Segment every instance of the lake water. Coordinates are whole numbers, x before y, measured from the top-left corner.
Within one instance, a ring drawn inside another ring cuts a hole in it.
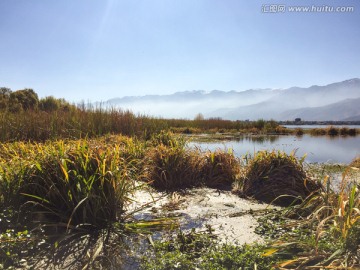
[[[299,136],[279,135],[272,136],[246,136],[239,138],[241,139],[218,142],[190,142],[188,146],[198,146],[204,150],[209,150],[213,151],[217,149],[221,149],[226,150],[231,148],[238,157],[248,153],[252,154],[261,150],[282,150],[289,154],[296,149],[296,156],[301,157],[307,155],[305,160],[310,163],[318,162],[321,163],[350,163],[355,157],[360,155],[360,136],[353,137],[349,136],[345,137],[337,136],[338,137],[320,136],[315,137],[308,135]]]
[[[282,125],[285,127],[289,129],[294,129],[298,128],[307,129],[322,128],[326,128],[332,126],[330,125]],[[345,127],[350,129],[351,128],[360,129],[360,125],[331,125],[337,128],[340,128]]]

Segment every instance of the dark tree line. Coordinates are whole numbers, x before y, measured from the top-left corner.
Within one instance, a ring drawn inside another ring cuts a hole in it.
[[[44,97],[46,98],[39,99],[37,93],[32,89],[25,88],[21,90],[13,91],[9,88],[4,87],[0,87],[0,111],[4,111],[14,113],[31,110],[34,111],[38,110],[45,111],[49,112],[59,110],[70,110],[73,106],[63,99],[59,99],[52,96]]]

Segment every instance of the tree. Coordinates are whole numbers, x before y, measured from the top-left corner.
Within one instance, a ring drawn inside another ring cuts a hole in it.
[[[1,96],[5,96],[9,97],[12,92],[10,88],[4,87],[0,87],[0,94]]]
[[[61,105],[59,100],[58,100],[52,96],[49,96],[44,98],[39,101],[39,109],[45,111],[50,112],[58,110],[60,106]]]
[[[10,100],[12,100],[12,105],[16,106],[15,105],[16,101],[20,104],[23,110],[32,110],[37,109],[39,100],[38,97],[38,96],[34,91],[33,89],[22,89],[24,90],[19,90],[11,93],[10,96]]]
[[[12,92],[10,88],[2,87],[0,87],[0,110],[3,111],[8,109],[10,95]]]
[[[205,119],[203,114],[202,113],[198,113],[195,117],[194,119],[195,121],[204,120]]]

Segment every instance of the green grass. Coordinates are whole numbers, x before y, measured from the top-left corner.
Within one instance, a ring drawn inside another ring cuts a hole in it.
[[[278,259],[274,257],[266,256],[266,247],[259,245],[246,245],[238,246],[230,244],[218,244],[215,236],[210,230],[206,232],[197,232],[194,230],[188,233],[180,231],[173,237],[168,238],[161,241],[156,241],[153,245],[153,249],[150,249],[142,258],[141,269],[167,270],[184,269],[207,269],[211,270],[226,269],[271,269]]]

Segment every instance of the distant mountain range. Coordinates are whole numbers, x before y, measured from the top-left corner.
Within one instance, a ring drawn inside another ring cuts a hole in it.
[[[259,119],[292,120],[296,118],[311,121],[341,120],[356,121],[360,120],[360,79],[356,78],[323,86],[319,86],[315,85],[307,88],[295,87],[284,89],[252,89],[244,91],[226,91],[215,90],[208,92],[200,90],[179,92],[169,95],[161,95],[129,96],[121,98],[115,98],[107,101],[106,105],[128,109],[134,112],[143,114],[168,118],[186,118],[191,119],[195,117],[198,113],[202,113],[206,117],[220,117],[224,119],[237,120],[254,120]]]

